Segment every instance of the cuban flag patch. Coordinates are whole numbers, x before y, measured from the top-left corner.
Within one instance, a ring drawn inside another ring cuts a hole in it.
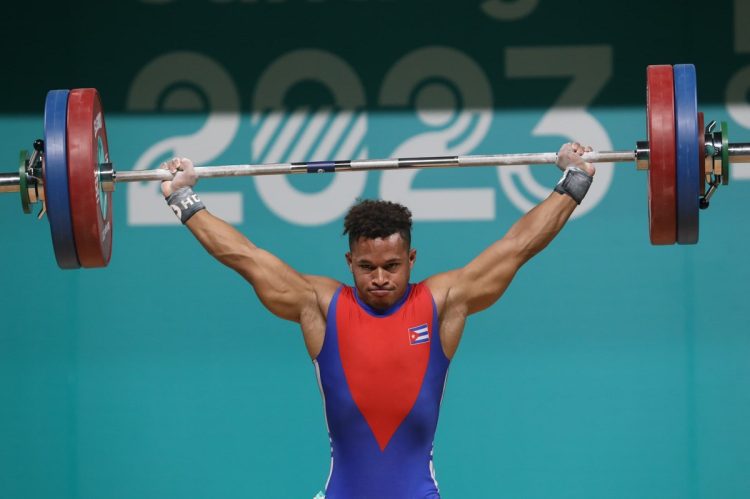
[[[424,343],[428,343],[430,341],[428,324],[424,324],[416,327],[409,328],[409,337],[410,345],[416,345]]]

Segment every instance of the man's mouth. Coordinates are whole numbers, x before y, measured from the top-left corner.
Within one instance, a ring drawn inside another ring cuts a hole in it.
[[[387,295],[393,290],[387,289],[383,289],[377,288],[379,289],[373,289],[369,290],[369,293],[375,296],[382,297]]]

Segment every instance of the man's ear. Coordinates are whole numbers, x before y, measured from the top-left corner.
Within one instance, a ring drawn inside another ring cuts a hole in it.
[[[345,258],[350,271],[353,271],[352,264],[352,257],[351,252],[347,252],[345,255]]]

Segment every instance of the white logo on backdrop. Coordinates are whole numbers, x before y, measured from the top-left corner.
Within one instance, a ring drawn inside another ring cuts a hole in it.
[[[732,76],[727,86],[726,93],[727,111],[731,118],[745,128],[750,129],[750,103],[747,99],[750,95],[750,66],[746,66]],[[736,54],[750,54],[750,31],[746,29],[746,21],[750,16],[750,2],[743,0],[734,0],[734,46]],[[750,164],[735,164],[729,172],[733,180],[750,180]],[[730,129],[729,135],[731,140],[732,134]]]
[[[386,108],[393,107],[400,109],[413,105],[420,121],[425,125],[435,129],[408,138],[395,149],[390,157],[437,156],[467,155],[484,139],[491,125],[493,100],[488,79],[478,64],[458,50],[445,47],[428,47],[413,51],[398,61],[385,77],[380,96],[380,105]],[[495,190],[491,188],[417,189],[411,186],[420,170],[384,171],[381,178],[380,194],[382,198],[404,203],[412,210],[414,220],[492,220],[495,216]]]
[[[289,53],[276,60],[261,76],[254,96],[252,124],[258,127],[251,143],[251,155],[253,162],[271,163],[327,160],[333,158],[365,158],[367,153],[363,143],[367,130],[364,90],[359,79],[351,66],[335,55],[320,50],[304,49]],[[321,191],[313,193],[301,192],[292,185],[288,176],[255,177],[260,198],[280,217],[290,222],[305,225],[319,225],[331,222],[342,216],[364,190],[367,177],[365,172],[349,172],[343,175],[330,175],[331,183]],[[311,81],[322,85],[333,95],[336,106],[346,110],[338,111],[328,108],[312,109],[304,107],[288,112],[284,111],[284,99],[289,90],[297,84]]]
[[[213,60],[201,54],[186,52],[175,52],[157,58],[143,68],[132,83],[127,102],[127,109],[132,112],[175,111],[192,111],[208,115],[202,128],[191,134],[169,137],[151,146],[139,157],[134,168],[138,170],[154,168],[165,158],[173,156],[187,156],[197,163],[207,163],[219,156],[233,141],[239,126],[239,97],[233,81],[224,68]],[[128,223],[132,225],[157,225],[178,224],[171,210],[167,209],[158,182],[141,182],[128,185],[127,197]],[[242,192],[211,193],[202,191],[201,196],[206,205],[211,207],[212,212],[230,223],[239,224],[243,221]]]
[[[488,0],[481,3],[480,7],[483,12],[492,18],[503,21],[515,21],[523,18],[529,15],[538,6],[539,0]]]
[[[352,66],[338,56],[322,50],[299,49],[277,58],[260,76],[252,101],[250,156],[254,163],[289,162],[367,157],[366,137],[368,126],[364,88]],[[471,154],[487,136],[493,120],[493,94],[485,71],[471,58],[454,48],[434,46],[417,49],[401,57],[385,75],[377,103],[384,110],[413,108],[418,120],[427,130],[407,138],[392,151],[391,157],[458,155]],[[191,157],[198,164],[210,163],[223,154],[236,139],[241,117],[237,88],[226,70],[213,59],[198,53],[176,52],[159,57],[145,66],[135,78],[126,103],[129,111],[193,111],[205,120],[196,132],[166,138],[147,148],[138,158],[135,169],[155,168],[160,161],[174,155]],[[532,131],[532,135],[563,137],[595,144],[601,149],[612,148],[606,129],[585,109],[611,77],[612,63],[611,47],[602,46],[513,48],[505,52],[507,75],[511,78],[570,78],[569,85]],[[328,185],[317,192],[303,192],[295,187],[288,176],[254,177],[260,199],[280,218],[294,224],[315,226],[329,223],[341,217],[355,199],[363,194],[368,177],[366,171],[331,176]],[[380,175],[379,197],[403,202],[413,210],[415,220],[493,220],[496,214],[495,187],[416,188],[412,183],[421,170],[385,171]],[[178,223],[165,207],[157,182],[128,185],[128,223],[132,225],[158,225]],[[549,193],[553,185],[541,185],[533,176],[528,166],[497,168],[501,186],[518,210],[528,211]],[[236,225],[243,220],[243,192],[202,192],[202,198],[215,214]],[[289,110],[286,99],[299,84],[312,82],[324,88],[334,100],[324,106],[303,105]],[[603,199],[612,181],[613,165],[599,164],[596,182],[575,217],[587,213]]]
[[[571,77],[571,81],[554,104],[544,115],[532,131],[533,136],[559,136],[589,144],[595,144],[599,150],[612,149],[612,142],[604,126],[580,104],[587,106],[596,96],[612,76],[612,55],[610,46],[571,47],[512,48],[506,49],[506,73],[513,78],[532,78]],[[534,178],[528,165],[510,167],[498,167],[501,184],[515,206],[523,211],[528,211],[549,195],[550,186],[541,185]],[[598,205],[607,193],[613,179],[614,169],[612,163],[598,163],[596,179],[582,204],[574,213],[572,218],[580,217]],[[528,199],[515,184],[514,177],[533,198]]]

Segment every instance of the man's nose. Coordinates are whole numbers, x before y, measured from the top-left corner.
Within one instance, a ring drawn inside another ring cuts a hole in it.
[[[374,273],[373,277],[373,281],[375,285],[381,286],[385,285],[388,281],[388,277],[386,272],[382,268],[378,267]]]

